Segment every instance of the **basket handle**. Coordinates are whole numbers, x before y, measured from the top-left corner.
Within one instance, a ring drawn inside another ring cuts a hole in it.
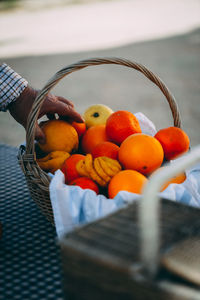
[[[115,58],[96,58],[92,59],[88,59],[80,61],[74,64],[72,64],[62,69],[55,74],[47,83],[40,92],[34,102],[28,118],[26,132],[26,154],[30,155],[30,154],[34,156],[34,148],[35,132],[36,124],[39,114],[40,109],[46,96],[57,83],[64,77],[75,71],[80,70],[89,66],[94,66],[104,64],[113,64],[120,65],[135,69],[143,74],[156,85],[157,85],[162,92],[166,98],[170,107],[172,114],[174,122],[174,126],[179,127],[181,126],[181,122],[179,110],[175,100],[173,96],[165,85],[158,76],[157,76],[150,71],[144,66],[135,62],[130,61],[125,59]]]
[[[184,171],[199,161],[200,161],[200,144],[194,148],[189,153],[178,159],[171,165],[169,163],[163,168],[157,170],[150,176],[148,184],[144,188],[142,196],[139,207],[139,221],[141,233],[141,253],[142,267],[147,275],[151,277],[155,277],[159,264],[160,230],[159,221],[160,201],[159,193],[160,189],[165,182],[174,176]]]

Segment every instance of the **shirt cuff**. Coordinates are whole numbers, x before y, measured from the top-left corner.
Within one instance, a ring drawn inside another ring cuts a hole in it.
[[[28,82],[12,69],[6,64],[4,62],[0,67],[0,111],[6,111],[10,103],[15,101],[21,94],[28,85]]]

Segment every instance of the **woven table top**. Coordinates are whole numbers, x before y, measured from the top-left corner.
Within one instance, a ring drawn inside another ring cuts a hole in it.
[[[40,212],[36,205],[30,197],[25,181],[24,175],[18,165],[17,156],[17,149],[9,146],[0,144],[0,221],[3,226],[3,234],[0,240],[0,299],[29,299],[27,300],[36,299],[54,299],[59,300],[63,299],[61,283],[61,267],[59,247],[56,243],[56,234],[55,230],[52,226]]]

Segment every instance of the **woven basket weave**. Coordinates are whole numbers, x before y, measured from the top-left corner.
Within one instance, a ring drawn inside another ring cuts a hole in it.
[[[175,99],[161,79],[150,71],[143,65],[125,59],[115,58],[95,58],[80,61],[74,64],[72,64],[60,70],[51,78],[40,92],[35,100],[28,118],[26,134],[26,147],[21,145],[18,155],[18,159],[25,176],[30,193],[33,199],[50,222],[54,225],[53,213],[49,195],[49,188],[50,178],[38,165],[36,161],[35,148],[35,129],[40,109],[46,96],[57,83],[63,78],[73,72],[80,70],[89,66],[95,66],[105,64],[114,64],[132,68],[142,73],[159,88],[164,95],[169,105],[172,115],[174,123],[174,126],[179,127],[181,126],[180,114]]]

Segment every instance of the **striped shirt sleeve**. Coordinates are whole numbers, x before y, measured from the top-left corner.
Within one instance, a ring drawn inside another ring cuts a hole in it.
[[[10,103],[16,100],[27,86],[28,82],[17,73],[8,66],[7,64],[3,63],[0,67],[0,111],[6,111]]]

